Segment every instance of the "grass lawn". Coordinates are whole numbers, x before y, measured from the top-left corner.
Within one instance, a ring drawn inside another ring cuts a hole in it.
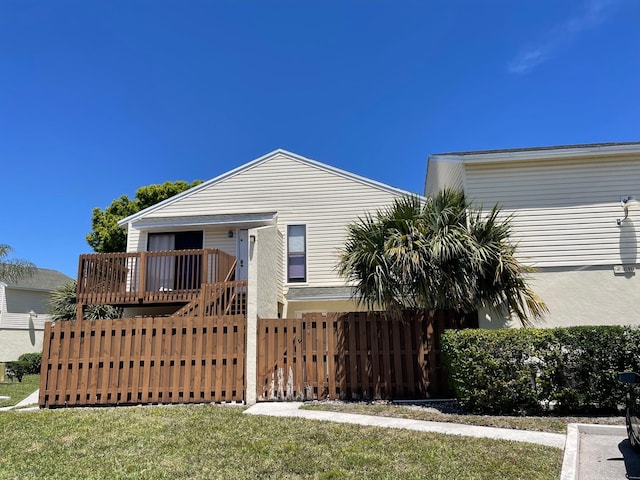
[[[25,398],[39,388],[40,375],[25,375],[20,383],[16,378],[12,383],[11,381],[0,383],[0,396],[7,396],[12,397],[8,400],[0,400],[0,407],[11,406],[16,404]]]
[[[360,403],[326,402],[321,402],[314,404],[305,404],[302,408],[310,410],[319,410],[392,417],[431,421],[448,422],[485,426],[557,433],[566,433],[568,423],[592,423],[614,425],[624,425],[625,421],[623,416],[564,417],[556,416],[523,417],[511,416],[497,416],[443,413],[432,408],[417,406],[409,406],[381,403],[364,404]]]
[[[95,479],[188,479],[273,478],[282,479],[305,478],[332,479],[366,478],[493,479],[557,479],[560,473],[562,450],[553,448],[520,443],[311,421],[302,419],[265,417],[243,415],[240,407],[197,405],[198,406],[96,408],[45,410],[23,413],[11,411],[0,414],[0,479],[63,479],[72,478]]]

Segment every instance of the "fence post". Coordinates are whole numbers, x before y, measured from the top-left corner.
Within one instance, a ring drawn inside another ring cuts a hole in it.
[[[201,276],[199,288],[202,289],[205,283],[209,283],[208,276],[209,278],[208,268],[209,270],[209,263],[210,253],[208,250],[204,250],[201,255]]]
[[[143,299],[145,294],[146,288],[146,273],[147,267],[146,269],[147,259],[147,253],[143,251],[144,252],[140,252],[140,256],[139,273],[138,279],[139,283],[137,288],[138,300]]]
[[[246,391],[246,405],[254,405],[257,401],[257,364],[258,360],[257,339],[258,334],[257,327],[258,306],[257,293],[258,278],[257,273],[257,254],[258,242],[249,245],[248,266],[246,318],[246,365],[245,363],[246,379],[245,385]]]

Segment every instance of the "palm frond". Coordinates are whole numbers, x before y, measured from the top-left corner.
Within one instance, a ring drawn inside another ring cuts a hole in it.
[[[375,215],[365,215],[348,227],[348,237],[338,265],[339,273],[354,284],[358,301],[370,308],[380,307],[394,313],[404,308],[443,309],[470,312],[482,305],[493,305],[509,309],[525,326],[530,324],[529,318],[540,318],[546,311],[545,303],[528,287],[525,276],[531,269],[517,260],[515,246],[510,243],[511,231],[511,217],[502,215],[498,204],[488,212],[472,207],[462,192],[444,189],[426,202],[415,196],[408,196],[397,200],[388,208],[377,211]]]

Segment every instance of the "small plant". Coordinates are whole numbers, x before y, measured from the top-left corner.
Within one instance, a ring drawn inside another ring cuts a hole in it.
[[[6,376],[10,378],[13,383],[14,378],[18,379],[19,382],[22,382],[23,377],[29,374],[30,369],[32,368],[32,364],[30,362],[20,361],[14,361],[10,362],[6,362],[5,371]]]

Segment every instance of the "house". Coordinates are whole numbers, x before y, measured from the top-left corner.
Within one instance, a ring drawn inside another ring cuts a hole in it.
[[[347,225],[369,212],[373,214],[409,193],[283,150],[277,150],[121,220],[118,225],[127,229],[127,252],[81,255],[77,291],[79,320],[86,305],[107,304],[123,306],[125,318],[165,316],[179,324],[181,318],[204,318],[212,327],[208,331],[247,331],[241,348],[236,339],[230,349],[240,348],[247,363],[239,378],[248,403],[256,402],[258,387],[258,319],[299,318],[305,313],[349,312],[359,310],[351,288],[335,270],[347,235]],[[241,395],[241,389],[229,387],[225,392],[215,389],[215,395]],[[242,325],[225,326],[225,318],[242,317]],[[214,398],[212,389],[198,392],[199,398]],[[176,327],[161,327],[162,336],[177,331]],[[42,402],[46,403],[47,390],[43,383]],[[138,338],[145,335],[141,328]]]
[[[640,223],[640,143],[608,143],[598,144],[434,154],[429,156],[424,195],[429,196],[446,187],[463,190],[469,199],[477,205],[489,208],[498,202],[504,215],[512,215],[513,237],[521,261],[537,268],[530,278],[530,284],[549,306],[549,312],[539,326],[599,325],[604,324],[640,324],[640,279],[636,270],[638,266]],[[489,328],[511,325],[510,320],[498,317],[493,312],[483,311],[479,313],[479,326]]]
[[[26,275],[14,281],[0,281],[0,362],[15,361],[22,353],[38,352],[42,351],[44,322],[50,320],[49,311],[49,294],[56,288],[73,280],[58,271],[48,269],[36,268],[31,275]]]
[[[127,254],[81,255],[79,298],[80,304],[107,303],[125,306],[125,317],[143,315],[181,315],[198,308],[213,309],[215,301],[199,300],[202,286],[226,281],[236,282],[223,301],[217,301],[217,307],[228,311],[247,308],[247,314],[264,318],[295,317],[307,312],[358,311],[352,290],[338,274],[336,268],[347,233],[346,226],[367,212],[373,212],[410,193],[283,150],[277,150],[120,221],[120,226],[127,229]],[[106,290],[97,288],[96,283],[115,282]]]

